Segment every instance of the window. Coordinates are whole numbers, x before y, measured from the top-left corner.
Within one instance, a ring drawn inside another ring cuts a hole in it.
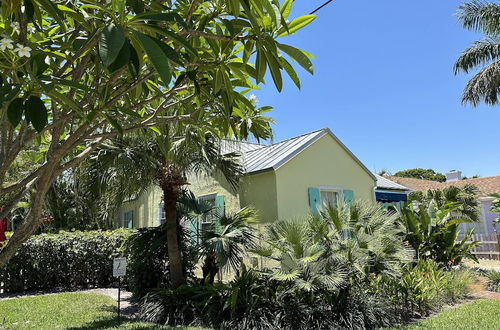
[[[206,209],[210,208],[211,210],[200,217],[199,222],[200,220],[200,230],[202,231],[208,229],[210,229],[213,224],[216,220],[217,219],[216,198],[216,194],[212,194],[210,195],[202,196],[198,198],[198,202],[203,205],[203,209],[207,208]]]
[[[133,228],[133,217],[134,211],[132,210],[128,210],[130,211],[123,212],[121,219],[120,226],[123,228]]]
[[[322,187],[324,188],[320,188],[320,192],[321,206],[329,206],[336,207],[339,199],[340,198],[342,197],[342,189],[340,188],[328,187]]]
[[[159,205],[159,212],[158,221],[159,219],[158,225],[162,225],[165,221],[166,218],[165,213],[164,204],[162,201]]]

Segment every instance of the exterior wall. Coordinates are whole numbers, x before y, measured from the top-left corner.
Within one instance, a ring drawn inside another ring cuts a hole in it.
[[[490,211],[492,200],[493,202],[494,198],[484,198],[486,199],[481,199],[482,215],[482,219],[481,219],[484,225],[486,232],[484,233],[489,234],[494,234],[493,223],[494,220],[499,217],[499,214]],[[500,229],[500,228],[497,228],[497,230]]]
[[[325,135],[317,141],[306,148],[291,160],[276,170],[278,219],[289,219],[306,216],[310,210],[309,206],[308,191],[309,187],[329,186],[352,190],[355,198],[375,202],[374,190],[376,185],[375,179],[364,169],[329,135]]]
[[[190,183],[188,187],[197,197],[213,194],[222,195],[224,196],[224,200],[225,208],[226,212],[234,212],[238,211],[241,207],[239,196],[237,192],[236,192],[222,175],[216,175],[214,178],[206,176],[198,175],[194,175],[187,178]]]
[[[262,222],[274,222],[278,217],[278,207],[276,177],[274,170],[256,174],[254,174],[243,178],[240,188],[240,206],[252,206],[259,210]]]
[[[133,225],[134,228],[151,227],[159,225],[159,204],[162,199],[162,193],[160,188],[156,186],[151,186],[149,189],[140,194],[137,198],[124,203],[120,209],[116,219],[116,226],[120,227],[120,222],[125,212],[132,210],[134,214],[133,217],[134,224]]]

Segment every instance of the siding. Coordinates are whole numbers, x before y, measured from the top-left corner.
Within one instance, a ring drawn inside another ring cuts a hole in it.
[[[309,213],[308,192],[308,187],[333,186],[353,190],[355,198],[375,202],[374,190],[376,183],[372,176],[355,161],[330,135],[326,135],[302,151],[290,161],[276,170],[278,219],[287,219],[304,217]]]

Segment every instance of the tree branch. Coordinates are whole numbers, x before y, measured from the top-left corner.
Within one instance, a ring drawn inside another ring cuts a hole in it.
[[[208,39],[212,39],[224,41],[240,41],[251,40],[255,40],[258,38],[257,37],[253,35],[239,36],[230,37],[228,36],[223,36],[215,34],[207,33],[202,31],[194,30],[185,30],[183,31],[179,31],[179,35],[180,34],[203,37]]]

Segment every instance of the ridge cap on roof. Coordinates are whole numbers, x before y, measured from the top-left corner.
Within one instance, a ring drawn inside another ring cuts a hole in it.
[[[251,150],[250,150],[245,153],[251,153],[253,152],[263,150],[261,149],[266,148],[274,146],[293,140],[309,135],[323,131],[327,132],[325,131],[328,129],[323,128],[318,130],[317,130],[306,133],[292,137],[267,145],[260,145],[261,147]]]

